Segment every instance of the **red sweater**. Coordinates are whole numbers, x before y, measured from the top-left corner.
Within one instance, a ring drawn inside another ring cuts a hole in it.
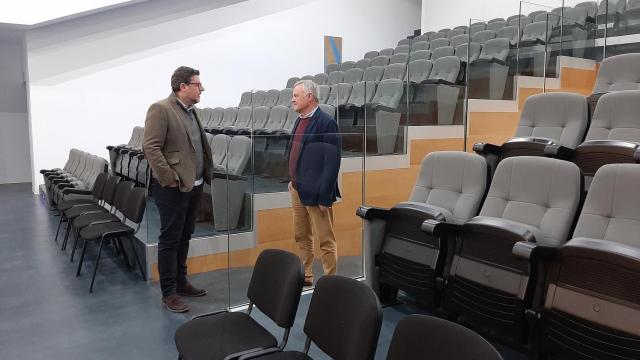
[[[302,147],[302,143],[304,139],[304,135],[306,129],[310,123],[310,118],[301,118],[294,134],[289,159],[289,175],[292,182],[295,180],[295,176],[297,168],[297,164]]]

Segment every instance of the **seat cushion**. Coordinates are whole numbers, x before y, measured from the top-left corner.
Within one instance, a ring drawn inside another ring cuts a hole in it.
[[[92,199],[76,199],[72,200],[64,201],[57,205],[58,210],[63,211],[65,211],[73,207],[80,205],[97,205],[96,201]]]
[[[96,240],[102,238],[104,234],[108,233],[114,236],[127,234],[128,233],[133,233],[134,229],[126,225],[121,222],[111,222],[109,223],[105,223],[90,225],[84,228],[80,231],[80,235],[83,239],[88,240]]]
[[[175,343],[181,357],[186,360],[207,359],[214,360],[223,359],[228,355],[256,348],[269,348],[277,346],[277,342],[274,336],[266,330],[247,314],[239,312],[226,312],[195,319],[184,324],[176,330]]]
[[[117,222],[121,220],[114,215],[110,213],[106,212],[101,213],[94,213],[83,215],[78,217],[73,220],[73,227],[77,229],[81,229],[92,224],[98,223],[113,222]]]
[[[64,212],[65,217],[69,219],[73,219],[83,214],[91,212],[107,212],[109,211],[105,208],[99,205],[86,205],[82,206],[79,206],[73,207],[68,210]]]

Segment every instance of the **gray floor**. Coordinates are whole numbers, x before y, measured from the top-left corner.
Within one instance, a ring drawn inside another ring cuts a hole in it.
[[[177,355],[173,341],[175,329],[194,315],[229,304],[229,288],[234,302],[242,299],[250,270],[242,269],[230,271],[232,286],[226,281],[225,273],[196,275],[192,282],[209,287],[210,294],[205,297],[189,301],[193,310],[186,315],[172,314],[161,308],[158,284],[143,282],[135,271],[129,270],[110,248],[105,252],[98,271],[95,292],[91,295],[88,290],[96,246],[90,246],[82,276],[75,278],[76,263],[69,263],[69,251],[62,252],[53,240],[58,220],[42,201],[30,192],[30,184],[0,185],[0,308],[0,359],[176,359]],[[403,315],[422,311],[409,305],[404,304],[384,309],[384,318],[376,359],[384,359],[396,323]],[[303,295],[288,349],[302,349],[304,342],[302,328],[311,295]],[[360,265],[357,259],[343,258],[340,271],[346,274],[359,272]],[[257,319],[280,337],[282,332],[258,312]],[[525,359],[511,350],[501,347],[506,359]],[[328,359],[316,349],[311,349],[315,359]],[[223,279],[215,282],[216,277]]]

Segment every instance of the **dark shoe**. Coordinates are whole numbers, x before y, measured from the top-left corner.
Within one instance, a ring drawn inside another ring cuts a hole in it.
[[[179,313],[183,313],[189,311],[190,307],[185,303],[182,300],[177,294],[173,294],[166,297],[163,297],[162,302],[163,306],[168,310],[172,312]]]
[[[304,287],[312,287],[313,285],[313,281],[311,280],[304,280],[304,284],[303,282]]]
[[[186,283],[186,284],[177,287],[177,294],[182,296],[189,297],[199,297],[203,296],[207,294],[207,290],[205,289],[200,289],[193,287],[190,283]]]

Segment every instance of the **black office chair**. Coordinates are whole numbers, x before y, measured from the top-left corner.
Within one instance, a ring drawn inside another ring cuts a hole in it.
[[[308,354],[312,340],[318,348],[335,360],[369,360],[374,358],[376,348],[382,320],[382,311],[376,295],[371,288],[359,281],[345,277],[333,275],[321,277],[316,285],[304,325],[304,332],[307,336],[303,352],[293,351],[284,352],[280,349],[270,349],[241,357],[240,360],[255,358],[266,359],[312,359]]]
[[[501,356],[493,346],[478,334],[458,324],[438,318],[424,315],[409,315],[398,322],[394,332],[386,360],[401,360],[427,358],[431,360],[502,360]]]
[[[244,354],[270,348],[282,349],[286,345],[290,330],[293,325],[302,290],[304,277],[301,263],[297,255],[278,249],[267,249],[262,252],[256,261],[247,293],[250,304],[247,312],[237,312],[221,311],[199,316],[179,327],[175,334],[175,342],[180,358],[185,360],[206,359],[236,359]],[[275,337],[250,316],[253,306],[255,306],[279,326],[286,329],[279,346]]]

